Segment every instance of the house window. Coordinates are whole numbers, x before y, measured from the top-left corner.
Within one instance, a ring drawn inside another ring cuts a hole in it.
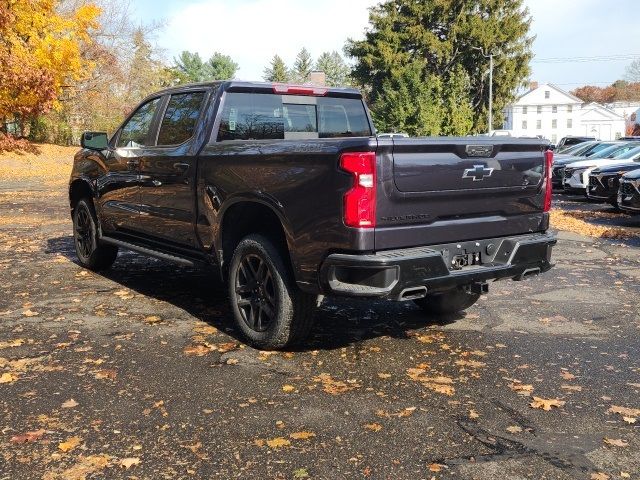
[[[568,105],[567,107],[567,111],[568,113],[572,113],[573,111],[573,105]]]
[[[555,129],[557,128],[557,119],[552,119],[552,128]]]
[[[550,97],[550,91],[545,91],[545,99],[549,99]]]
[[[551,138],[551,142],[554,144],[558,143],[557,142],[557,134],[552,134]]]
[[[558,106],[554,105],[552,107],[552,113],[557,113],[557,107]]]
[[[543,128],[542,127],[542,125],[541,127],[542,123],[541,120],[537,120],[536,124],[536,128],[539,129]]]
[[[523,106],[522,111],[523,114],[527,114],[528,112],[528,108],[527,106]]]
[[[527,129],[528,125],[527,126],[527,121],[525,120],[523,121],[522,122],[522,129],[525,130]]]
[[[572,119],[567,119],[567,128],[572,128],[573,126],[573,124]]]
[[[543,106],[539,105],[537,107],[537,114],[541,114],[542,112],[542,107]]]

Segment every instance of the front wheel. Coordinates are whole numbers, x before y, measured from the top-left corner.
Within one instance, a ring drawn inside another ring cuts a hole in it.
[[[414,300],[415,303],[428,313],[443,315],[457,313],[467,309],[477,302],[480,296],[478,293],[472,293],[462,289],[454,289],[443,292],[431,294],[422,299]]]
[[[234,252],[229,269],[229,295],[236,325],[248,342],[256,348],[269,350],[281,349],[304,340],[311,330],[316,297],[302,292],[295,283],[281,251],[275,247],[271,241],[264,236],[255,234],[247,236],[239,243]]]
[[[96,271],[107,269],[115,262],[119,248],[109,245],[103,245],[99,243],[97,223],[98,222],[93,205],[90,199],[83,198],[76,205],[73,212],[74,242],[77,256],[81,265],[86,268]]]

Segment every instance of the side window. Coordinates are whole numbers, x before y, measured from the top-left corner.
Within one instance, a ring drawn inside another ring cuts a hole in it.
[[[146,103],[139,108],[122,128],[116,147],[124,147],[133,148],[142,147],[147,145],[147,139],[149,131],[155,112],[160,101],[159,97]]]
[[[284,139],[284,119],[282,115],[282,101],[279,95],[240,93],[226,93],[217,141],[232,140],[252,140],[275,139]]]
[[[372,135],[371,130],[362,101],[358,99],[353,99],[325,97],[318,99],[319,129],[320,138],[353,137],[367,137]]]
[[[201,109],[205,94],[205,92],[191,92],[171,95],[170,99],[166,108],[158,136],[157,145],[178,145],[189,139],[193,134]]]

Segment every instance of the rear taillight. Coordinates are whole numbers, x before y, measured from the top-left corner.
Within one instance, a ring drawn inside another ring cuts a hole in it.
[[[553,151],[548,149],[545,153],[545,186],[546,184],[544,195],[544,212],[549,212],[551,208],[552,200],[552,181],[551,176],[553,160]]]
[[[351,189],[344,194],[344,222],[347,226],[359,228],[371,228],[375,227],[376,220],[375,216],[376,196],[376,157],[374,152],[349,152],[341,155],[340,161],[340,165],[342,169],[352,174],[354,179],[353,185]]]

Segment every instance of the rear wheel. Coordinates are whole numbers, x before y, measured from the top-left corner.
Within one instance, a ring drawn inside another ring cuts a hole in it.
[[[431,294],[424,298],[413,301],[425,311],[432,314],[451,314],[463,311],[475,304],[481,295],[469,292],[462,289],[454,289],[444,292]]]
[[[255,234],[247,236],[239,243],[234,252],[229,269],[229,291],[232,308],[236,325],[250,344],[261,349],[281,349],[304,340],[311,330],[316,297],[302,292],[295,283],[281,251],[275,247],[271,241],[264,236]]]
[[[115,262],[119,248],[109,245],[100,245],[98,237],[98,222],[92,202],[89,198],[83,198],[76,205],[73,212],[74,242],[77,256],[81,265],[86,268],[96,271],[107,269]]]

